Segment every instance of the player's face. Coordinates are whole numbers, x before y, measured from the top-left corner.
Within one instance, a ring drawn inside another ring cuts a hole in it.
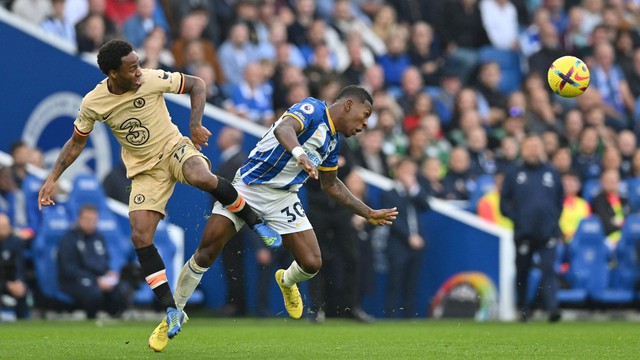
[[[142,84],[142,74],[138,55],[133,51],[122,58],[122,64],[119,70],[115,74],[114,79],[119,87],[126,91],[131,90],[136,91]]]
[[[347,111],[345,118],[345,125],[342,133],[347,137],[353,136],[367,128],[367,122],[372,112],[372,106],[370,102],[366,101],[363,103],[349,99],[345,102],[345,108]]]

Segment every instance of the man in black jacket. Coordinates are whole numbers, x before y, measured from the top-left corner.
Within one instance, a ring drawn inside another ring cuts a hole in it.
[[[0,322],[5,321],[14,321],[16,317],[15,311],[19,301],[25,297],[27,289],[24,280],[24,261],[22,253],[22,245],[21,240],[12,234],[12,229],[7,215],[0,213],[0,307],[4,308],[0,316]]]
[[[68,231],[59,244],[58,259],[58,274],[60,289],[72,297],[82,310],[86,311],[88,319],[95,318],[98,311],[103,309],[113,316],[121,315],[126,306],[126,297],[124,288],[120,285],[118,273],[109,268],[109,256],[104,238],[97,230],[98,210],[92,205],[84,205],[79,212],[76,227]]]
[[[556,297],[557,287],[557,281],[554,266],[556,255],[556,246],[561,236],[559,221],[563,206],[564,193],[559,175],[554,168],[543,162],[543,147],[541,139],[536,136],[529,136],[522,141],[522,164],[512,169],[506,174],[501,194],[500,211],[514,222],[514,237],[516,249],[516,257],[517,305],[521,313],[521,320],[526,321],[530,315],[530,305],[526,299],[528,274],[533,264],[532,257],[534,253],[538,253],[540,260],[539,266],[542,272],[542,277],[540,286],[550,321],[554,322],[561,319]]]

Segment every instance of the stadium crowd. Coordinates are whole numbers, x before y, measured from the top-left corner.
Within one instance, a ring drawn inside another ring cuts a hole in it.
[[[4,6],[23,19],[76,48],[80,56],[94,58],[101,45],[112,38],[124,38],[136,47],[143,67],[177,71],[201,77],[207,84],[207,101],[251,122],[269,126],[290,106],[309,96],[330,102],[344,85],[359,84],[372,92],[375,107],[366,132],[348,142],[349,162],[394,179],[405,188],[397,196],[404,198],[411,195],[417,187],[432,197],[452,201],[503,227],[513,226],[499,212],[499,189],[503,175],[519,161],[520,143],[531,134],[543,139],[545,157],[561,175],[566,196],[560,226],[568,244],[582,219],[592,213],[602,217],[609,249],[615,250],[626,215],[640,211],[640,151],[637,147],[640,86],[640,2],[636,0],[274,0],[2,0]],[[20,193],[27,163],[45,167],[40,151],[18,144],[12,148],[13,167],[0,169],[0,212],[7,213],[20,239],[34,238],[23,210],[25,198]],[[591,69],[591,85],[583,95],[571,100],[554,95],[546,84],[546,73],[552,61],[565,54],[582,58]],[[409,236],[389,243],[389,257],[402,252],[392,247],[424,251],[425,239],[416,239],[417,227],[408,219]],[[372,241],[363,224],[353,221],[354,233]],[[416,172],[416,181],[393,172],[399,168]],[[125,181],[116,175],[105,182],[105,188],[120,188],[110,181]],[[346,180],[356,192],[358,179]],[[6,285],[2,293],[20,294]],[[391,266],[403,262],[390,257]],[[370,262],[361,259],[362,271]]]

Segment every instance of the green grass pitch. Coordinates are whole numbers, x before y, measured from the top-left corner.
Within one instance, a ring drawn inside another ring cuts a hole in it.
[[[147,346],[147,338],[157,323],[146,321],[116,321],[99,324],[94,321],[31,321],[0,325],[0,359],[224,359],[477,359],[619,359],[640,359],[640,324],[632,322],[570,322],[551,324],[545,322],[517,323],[479,323],[453,320],[441,321],[428,320],[402,321],[381,321],[366,325],[344,320],[328,319],[324,325],[312,324],[305,320],[271,319],[267,320],[237,319],[192,318],[163,353],[154,353]]]

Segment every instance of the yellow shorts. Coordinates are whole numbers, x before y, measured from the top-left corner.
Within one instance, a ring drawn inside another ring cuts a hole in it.
[[[129,202],[129,212],[140,210],[153,210],[165,215],[165,207],[173,192],[176,182],[188,184],[184,176],[182,169],[183,163],[188,159],[194,156],[199,156],[203,158],[211,169],[211,164],[207,157],[197,150],[189,138],[185,137],[177,144],[176,144],[168,156],[161,160],[157,165],[150,169],[134,176],[132,180],[132,187]]]

